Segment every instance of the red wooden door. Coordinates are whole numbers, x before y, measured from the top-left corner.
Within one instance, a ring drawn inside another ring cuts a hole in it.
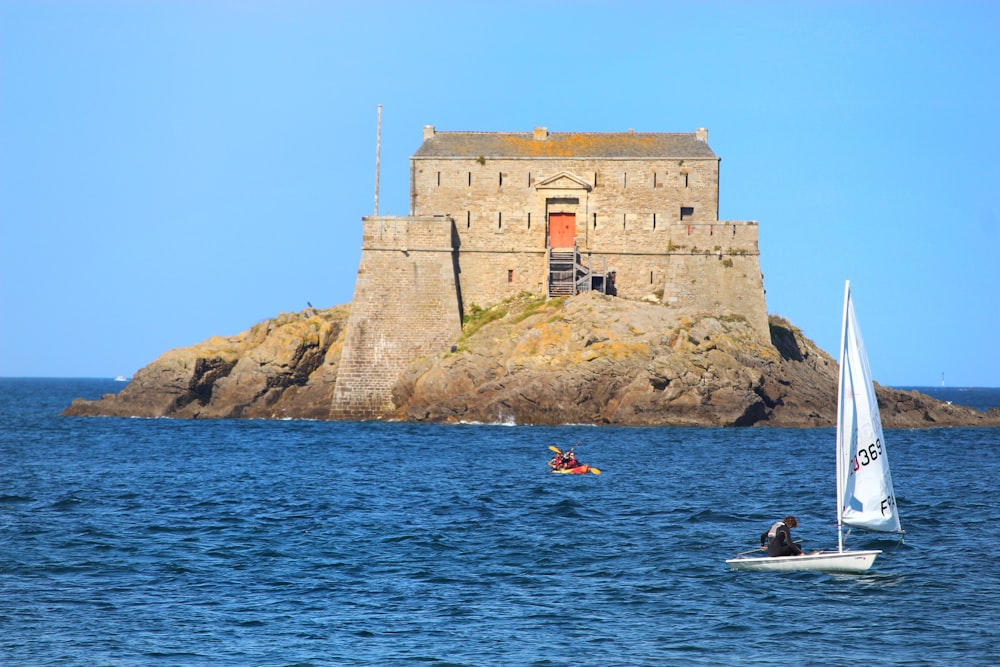
[[[576,213],[549,213],[549,247],[560,248],[570,248],[574,246],[576,225],[575,221]]]

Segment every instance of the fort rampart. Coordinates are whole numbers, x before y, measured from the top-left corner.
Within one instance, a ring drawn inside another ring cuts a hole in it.
[[[379,416],[392,409],[391,390],[398,375],[413,358],[448,348],[462,331],[454,259],[452,221],[444,217],[363,218],[363,245],[346,337],[334,395],[333,416],[340,419],[365,419]]]

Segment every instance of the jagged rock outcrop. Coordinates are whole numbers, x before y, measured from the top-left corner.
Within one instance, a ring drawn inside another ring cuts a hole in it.
[[[349,309],[347,305],[325,310],[310,309],[301,313],[283,314],[233,337],[214,337],[194,346],[169,351],[138,372],[120,393],[107,395],[96,401],[76,400],[63,412],[68,415],[201,418],[286,418],[327,419],[329,415]]]
[[[586,294],[569,299],[543,299],[526,295],[469,317],[462,337],[449,352],[414,360],[396,383],[392,397],[397,409],[385,418],[415,421],[446,422],[584,423],[630,425],[746,426],[761,425],[796,427],[829,426],[835,424],[837,363],[785,320],[771,317],[771,341],[760,341],[742,318],[680,317],[664,305]],[[349,308],[342,306],[333,309],[282,315],[231,338],[214,338],[192,347],[170,351],[139,372],[120,393],[92,401],[77,400],[63,413],[72,415],[162,416],[188,418],[329,418]],[[940,402],[921,394],[877,387],[884,425],[891,427],[979,425],[1000,426],[1000,409],[986,413]]]

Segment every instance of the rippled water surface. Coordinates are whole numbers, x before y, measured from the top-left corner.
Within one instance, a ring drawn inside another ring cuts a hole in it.
[[[730,572],[723,560],[752,547],[772,520],[794,512],[806,549],[835,547],[832,430],[539,427],[65,418],[57,414],[75,396],[95,397],[120,387],[108,381],[0,380],[0,663],[15,665],[673,665],[677,664],[1000,665],[1000,571],[992,551],[1000,541],[1000,429],[889,430],[886,437],[906,540],[853,534],[849,546],[886,549],[871,572],[863,576]],[[568,447],[579,441],[579,458],[603,470],[603,475],[559,476],[547,473],[548,445]]]

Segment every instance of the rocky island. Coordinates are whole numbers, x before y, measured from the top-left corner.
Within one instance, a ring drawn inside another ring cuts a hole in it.
[[[767,313],[756,220],[719,220],[720,159],[710,147],[706,127],[692,132],[551,132],[541,125],[528,132],[443,132],[427,124],[419,149],[410,157],[410,210],[407,216],[363,216],[361,255],[351,305],[279,315],[242,333],[167,352],[140,372],[120,393],[93,401],[75,400],[64,414],[194,418],[392,419],[418,422],[809,427],[835,424],[838,364],[790,323]],[[986,413],[879,386],[876,391],[886,427],[1000,425],[1000,409]]]
[[[535,424],[574,423],[624,425],[825,427],[835,425],[837,362],[783,318],[770,316],[771,346],[760,342],[747,322],[738,317],[681,317],[662,304],[587,293],[568,298],[550,299],[523,294],[466,316],[461,335],[447,351],[415,358],[391,387],[395,411],[383,418],[415,422],[465,422]],[[167,352],[140,371],[122,391],[94,401],[76,399],[64,415],[200,418],[329,419],[350,308],[346,305],[279,315],[236,336],[211,338],[199,344]],[[1000,426],[1000,408],[984,412],[938,401],[920,393],[876,386],[885,427]]]

